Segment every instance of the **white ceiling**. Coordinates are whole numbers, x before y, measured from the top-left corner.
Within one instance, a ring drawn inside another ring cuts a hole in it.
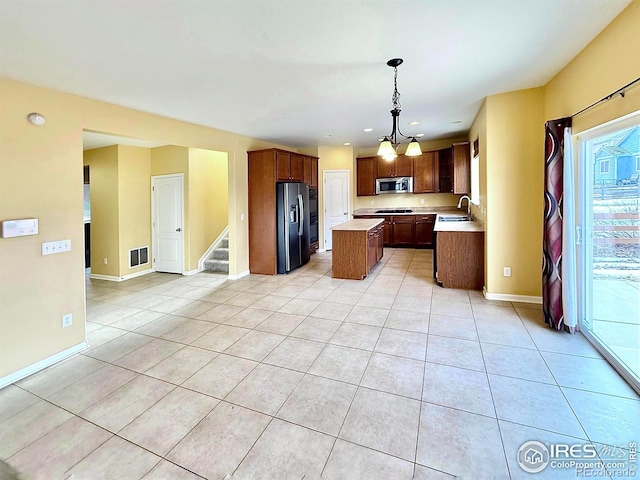
[[[153,113],[292,146],[339,145],[348,141],[359,147],[374,146],[377,138],[390,132],[393,70],[385,64],[389,58],[402,57],[405,62],[398,68],[398,88],[402,96],[401,128],[405,134],[425,133],[424,139],[443,138],[467,131],[485,95],[544,85],[602,30],[631,0],[620,0],[166,0],[0,0],[0,75]],[[411,128],[409,121],[420,121],[420,125]]]

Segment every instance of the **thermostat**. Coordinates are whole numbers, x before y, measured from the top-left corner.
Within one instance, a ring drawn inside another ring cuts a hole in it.
[[[38,219],[34,218],[32,219],[22,219],[3,221],[2,224],[2,237],[5,238],[25,236],[38,234]]]

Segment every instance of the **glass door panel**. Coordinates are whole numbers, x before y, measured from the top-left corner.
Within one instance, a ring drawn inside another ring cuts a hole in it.
[[[581,330],[636,389],[640,388],[640,145],[640,116],[633,120],[596,131],[579,140],[581,156],[580,163],[580,222],[583,233],[579,272],[579,290],[581,310]]]

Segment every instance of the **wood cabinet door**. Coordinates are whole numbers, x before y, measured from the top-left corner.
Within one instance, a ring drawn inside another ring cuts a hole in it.
[[[304,181],[304,165],[303,167],[304,161],[303,156],[296,154],[291,154],[290,159],[290,180],[302,182]]]
[[[415,229],[416,245],[418,246],[429,247],[433,246],[433,232],[435,221],[435,215],[423,215],[421,216],[416,216],[416,225]]]
[[[395,163],[395,171],[393,176],[400,177],[408,177],[413,176],[413,157],[408,157],[404,155],[400,155],[391,163]]]
[[[318,188],[319,183],[318,172],[318,158],[311,157],[311,181],[310,186],[316,188]]]
[[[453,143],[453,192],[456,194],[466,194],[470,193],[470,142]]]
[[[390,161],[385,160],[381,157],[374,157],[377,162],[377,178],[390,178],[395,176],[395,163],[397,159]]]
[[[287,152],[276,151],[276,180],[289,181],[291,177],[290,165],[291,153]]]
[[[424,152],[421,156],[413,157],[413,161],[414,193],[433,193],[438,191],[437,179],[438,177],[438,151]]]
[[[413,245],[415,241],[415,216],[403,216],[401,217],[393,217],[393,239],[394,245]]]
[[[375,233],[375,228],[367,232],[367,262],[367,275],[371,270],[376,264],[377,262],[377,239]]]
[[[312,187],[312,168],[311,157],[304,156],[303,159],[303,182]]]
[[[438,191],[444,193],[453,192],[453,182],[452,159],[452,148],[438,150],[439,175],[438,176]]]
[[[390,246],[394,244],[394,239],[393,232],[394,234],[393,226],[393,222],[392,217],[385,217],[383,233],[383,246]]]
[[[357,158],[356,168],[357,186],[357,196],[362,196],[375,195],[375,186],[377,157],[365,157],[363,158]]]

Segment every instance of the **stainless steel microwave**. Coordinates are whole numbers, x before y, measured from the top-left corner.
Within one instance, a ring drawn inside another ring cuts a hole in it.
[[[397,177],[395,178],[380,178],[376,179],[376,194],[413,193],[413,177]]]

